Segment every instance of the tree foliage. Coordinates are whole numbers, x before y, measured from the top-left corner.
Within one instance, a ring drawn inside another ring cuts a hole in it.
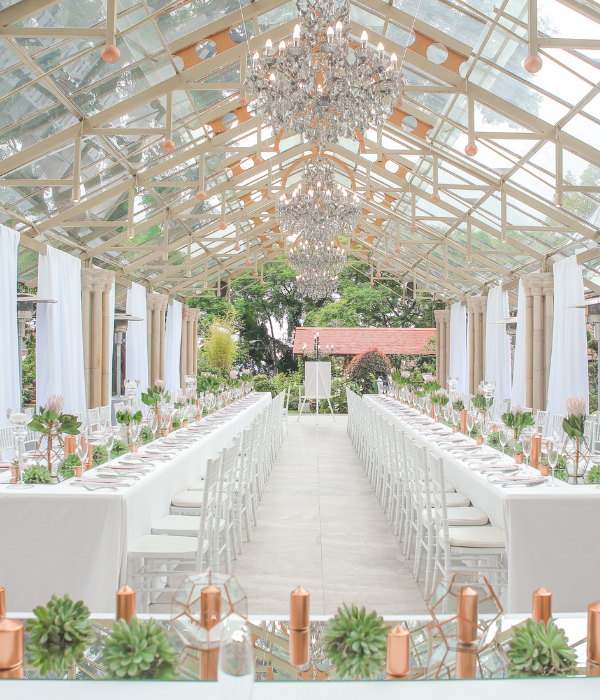
[[[213,366],[223,370],[230,368],[237,351],[237,342],[234,337],[235,329],[234,323],[235,313],[233,309],[224,316],[220,317],[215,317],[207,330],[204,341],[204,349],[209,359]]]

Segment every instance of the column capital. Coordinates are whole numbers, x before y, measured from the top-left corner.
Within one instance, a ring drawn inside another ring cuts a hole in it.
[[[448,309],[436,309],[438,310],[434,310],[434,316],[436,320],[440,322],[449,321],[450,317],[450,310]]]
[[[147,304],[147,308],[151,308],[154,310],[162,311],[167,309],[169,298],[168,294],[148,294],[146,298]]]
[[[468,296],[466,299],[469,312],[485,312],[487,307],[487,303],[488,297],[481,295],[475,295],[473,296]]]
[[[535,272],[521,275],[521,279],[524,288],[525,294],[529,296],[547,294],[553,293],[553,272]]]
[[[111,290],[115,276],[115,272],[110,270],[91,268],[82,268],[81,272],[82,286],[82,291],[95,292],[108,292]]]

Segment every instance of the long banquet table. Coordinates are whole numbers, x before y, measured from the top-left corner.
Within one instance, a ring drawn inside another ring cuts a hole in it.
[[[169,461],[157,465],[155,469],[130,486],[120,488],[118,492],[103,490],[92,492],[82,488],[73,488],[68,480],[56,485],[39,485],[24,491],[7,490],[6,485],[0,484],[0,584],[5,588],[8,610],[16,612],[28,612],[38,605],[47,603],[52,594],[62,595],[68,592],[75,601],[81,599],[90,609],[110,613],[115,611],[115,592],[125,582],[127,545],[143,535],[150,534],[153,523],[169,513],[172,496],[200,478],[207,459],[213,458],[239,433],[249,426],[257,416],[271,402],[271,394],[258,394],[256,400]]]
[[[491,524],[504,529],[508,563],[508,590],[503,602],[508,613],[526,613],[531,610],[533,592],[542,586],[553,593],[553,610],[561,613],[586,611],[588,604],[600,600],[600,490],[592,485],[570,485],[555,479],[558,489],[545,486],[504,488],[488,481],[487,477],[470,469],[464,462],[438,447],[426,435],[422,435],[401,416],[392,412],[395,402],[390,398],[365,396],[364,400],[392,422],[399,425],[420,444],[432,449],[434,453],[443,455],[446,479],[454,485],[456,490],[468,496],[473,506],[480,507],[488,516]]]

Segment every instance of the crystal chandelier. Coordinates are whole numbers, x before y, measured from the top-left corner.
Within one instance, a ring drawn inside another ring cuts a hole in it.
[[[360,42],[350,39],[350,0],[296,0],[300,23],[294,27],[292,43],[280,42],[278,50],[273,48],[271,40],[267,40],[262,56],[257,52],[253,54],[246,82],[256,99],[248,106],[248,111],[256,111],[277,133],[281,129],[303,134],[307,139],[321,145],[337,142],[340,137],[356,140],[358,132],[363,133],[369,128],[376,128],[392,115],[394,102],[398,98],[403,74],[398,70],[396,53],[387,58],[382,43],[375,50],[369,47],[367,32],[362,33]]]
[[[313,242],[327,242],[339,235],[351,236],[357,228],[362,209],[357,196],[350,197],[345,189],[334,180],[334,165],[329,159],[318,156],[306,163],[304,174],[304,183],[298,184],[290,199],[282,195],[276,209],[279,219],[281,231],[288,235],[294,234]]]
[[[347,260],[345,251],[332,240],[326,243],[322,242],[315,242],[305,239],[298,239],[288,258],[290,266],[296,271],[296,287],[300,293],[313,299],[317,300],[336,292],[338,283],[338,275],[345,265]]]

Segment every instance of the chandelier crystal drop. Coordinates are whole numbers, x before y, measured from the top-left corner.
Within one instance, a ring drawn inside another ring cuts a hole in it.
[[[351,27],[349,23],[350,0],[297,0],[296,5],[301,21],[294,29],[292,41],[287,44],[283,40],[275,50],[269,38],[262,55],[254,52],[245,83],[256,97],[248,106],[248,111],[257,113],[277,132],[283,129],[304,135],[306,139],[322,146],[337,142],[340,137],[356,140],[358,134],[379,126],[392,115],[394,103],[399,97],[402,78],[396,54],[387,57],[382,43],[375,50],[368,46],[368,35],[363,31],[360,42],[350,39]]]
[[[338,275],[346,264],[347,260],[345,251],[333,240],[326,243],[322,242],[315,242],[305,239],[298,239],[288,257],[289,265],[297,272],[296,287],[300,293],[313,299],[317,300],[330,295],[337,290],[338,280]]]
[[[334,167],[332,161],[320,155],[306,163],[304,174],[304,182],[298,185],[289,199],[283,194],[276,208],[282,232],[288,235],[296,235],[313,242],[328,242],[339,235],[351,236],[357,228],[362,210],[361,205],[357,196],[350,196],[346,190],[334,180]]]

